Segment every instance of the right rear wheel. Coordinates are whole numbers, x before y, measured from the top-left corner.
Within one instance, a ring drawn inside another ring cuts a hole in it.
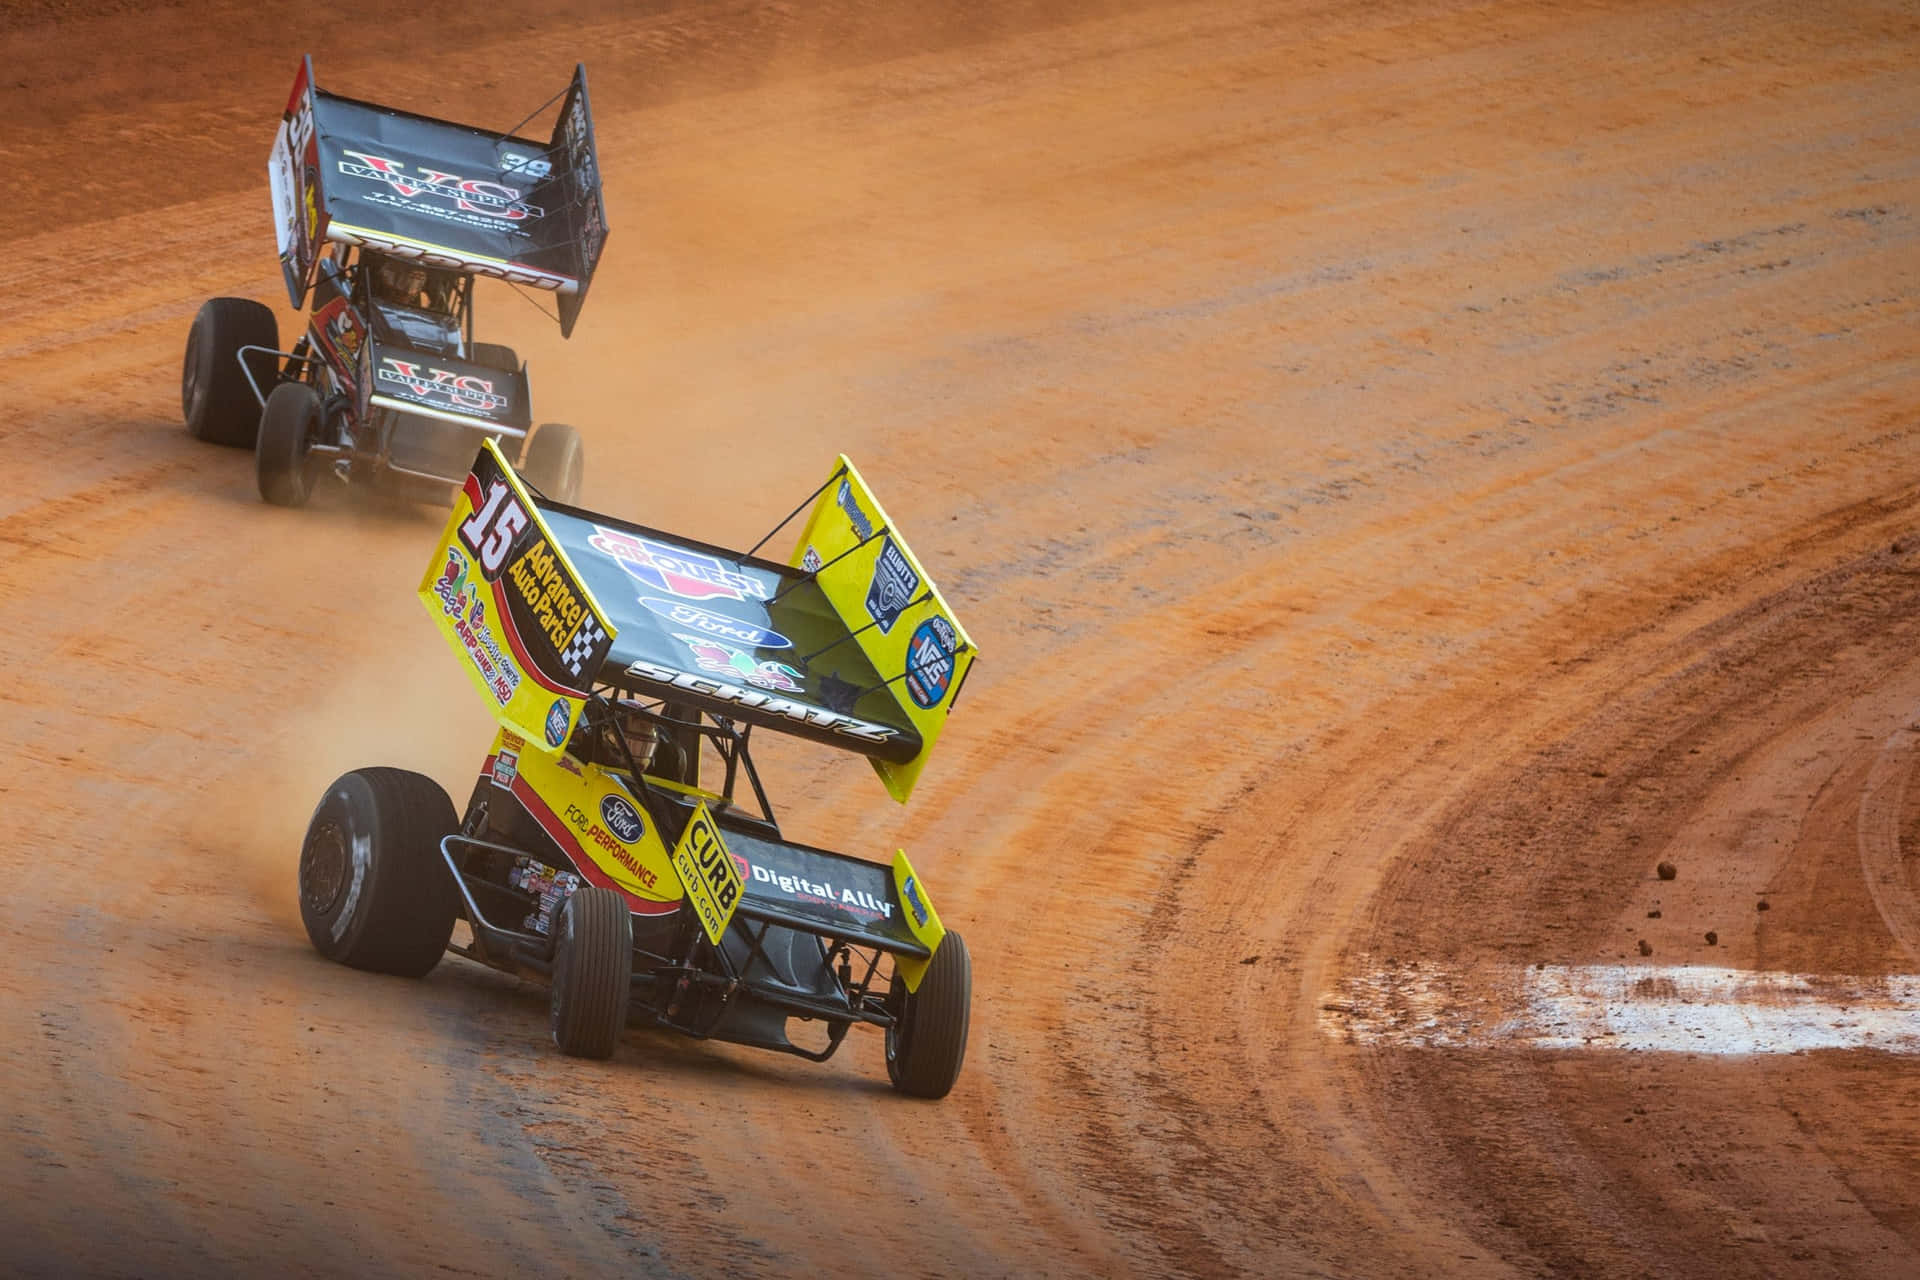
[[[259,403],[240,365],[239,350],[244,345],[278,349],[277,318],[268,307],[249,299],[224,297],[209,299],[199,310],[189,332],[182,369],[182,406],[187,431],[196,439],[236,447],[252,447],[260,421]],[[276,357],[261,353],[249,353],[248,365],[262,389],[271,386],[276,376]]]
[[[632,978],[633,947],[631,914],[621,894],[607,887],[584,885],[576,889],[561,908],[556,924],[556,943],[550,1002],[550,1027],[556,1047],[570,1056],[599,1059],[610,1058],[626,1022]]]
[[[474,342],[471,346],[471,360],[475,363],[509,372],[517,373],[521,367],[519,358],[514,348],[505,344]]]
[[[574,505],[578,500],[584,468],[583,445],[576,430],[565,423],[546,423],[537,427],[527,448],[520,470],[523,476],[545,496],[563,504]]]
[[[912,1096],[934,1099],[946,1096],[957,1079],[964,1057],[970,1021],[971,972],[970,957],[962,937],[955,931],[947,931],[916,991],[905,993],[894,1025],[886,1034],[887,1065],[894,1088]]]

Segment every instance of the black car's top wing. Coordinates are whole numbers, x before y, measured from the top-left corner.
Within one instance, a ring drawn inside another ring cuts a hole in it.
[[[332,94],[314,86],[311,57],[302,60],[270,157],[269,170],[279,250],[290,300],[303,306],[323,244],[333,241],[555,292],[563,334],[570,334],[600,257],[607,229],[584,67],[576,67],[551,138],[545,143],[509,134],[499,134]]]

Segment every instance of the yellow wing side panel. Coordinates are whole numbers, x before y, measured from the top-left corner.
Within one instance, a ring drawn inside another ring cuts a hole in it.
[[[821,589],[882,678],[894,678],[888,689],[922,737],[922,749],[912,760],[900,764],[870,760],[891,795],[903,804],[910,796],[977,652],[969,635],[849,459],[840,454],[831,478],[805,523],[789,563],[814,574]]]
[[[903,850],[897,850],[892,869],[896,892],[903,907],[904,920],[917,940],[929,948],[930,956],[926,961],[896,955],[895,963],[910,992],[917,990],[946,932],[938,915]]]
[[[502,727],[550,750],[564,745],[578,718],[588,686],[611,647],[615,630],[541,517],[535,503],[492,440],[486,441],[461,491],[420,584],[418,596]]]

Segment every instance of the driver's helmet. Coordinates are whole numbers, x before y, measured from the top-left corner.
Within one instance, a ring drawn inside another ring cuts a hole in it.
[[[411,307],[420,307],[422,296],[427,292],[429,277],[426,268],[410,263],[385,258],[374,269],[374,293],[383,300]]]
[[[642,709],[642,704],[636,700],[622,698],[615,701],[612,732],[617,732],[624,741],[635,770],[644,772],[651,763],[657,744],[657,730],[653,718]]]

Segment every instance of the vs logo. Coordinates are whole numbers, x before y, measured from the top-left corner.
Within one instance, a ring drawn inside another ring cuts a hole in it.
[[[347,175],[384,183],[395,193],[407,201],[423,196],[450,200],[461,211],[515,223],[544,216],[544,210],[521,200],[519,189],[489,180],[467,178],[425,167],[409,172],[407,164],[385,157],[349,150],[344,153],[362,162],[356,165],[345,160],[338,162],[339,170]]]
[[[398,384],[422,400],[430,400],[436,395],[444,398],[452,408],[482,413],[494,413],[505,409],[509,403],[507,398],[495,392],[492,380],[468,374],[459,374],[382,354],[378,376],[381,381]]]

